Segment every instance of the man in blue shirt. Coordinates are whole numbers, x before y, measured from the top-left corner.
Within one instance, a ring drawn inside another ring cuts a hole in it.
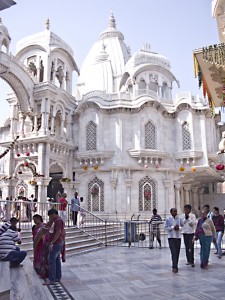
[[[71,207],[72,215],[73,225],[77,225],[77,220],[78,212],[80,209],[80,202],[78,196],[78,192],[75,192],[75,197],[71,199]]]

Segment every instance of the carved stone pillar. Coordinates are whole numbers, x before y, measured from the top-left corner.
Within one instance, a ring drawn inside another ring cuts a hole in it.
[[[51,121],[51,134],[54,134],[55,132],[54,125],[55,127],[55,116],[52,116]]]
[[[175,181],[175,207],[177,208],[178,214],[181,214],[182,213],[181,198],[181,192],[182,182],[180,181]]]
[[[46,133],[46,99],[44,98],[42,98],[41,109],[41,127],[39,131],[44,134]]]
[[[50,177],[38,177],[40,178],[36,178],[38,189],[38,202],[42,203],[46,203],[47,201],[47,187],[52,178]]]
[[[13,199],[14,198],[17,196],[16,193],[16,186],[18,182],[18,179],[16,178],[12,178],[10,181],[11,189],[10,187],[11,192],[10,193],[10,197],[11,195]]]
[[[75,182],[73,181],[69,181],[71,182],[66,183],[68,182],[62,182],[62,185],[64,189],[64,191],[67,195],[67,200],[69,204],[71,200],[74,196],[75,192]]]
[[[201,189],[199,189],[198,193],[199,191],[199,199],[200,197],[199,201],[200,213],[203,207],[203,195],[202,197],[204,190],[202,187]]]
[[[20,129],[20,134],[22,138],[25,137],[24,131],[25,117],[20,111],[19,115]]]
[[[34,132],[36,136],[37,134],[37,115],[34,115],[34,128],[33,132]]]
[[[193,193],[193,199],[192,203],[193,211],[196,215],[198,212],[199,204],[198,191],[198,187],[194,187],[191,189]]]
[[[161,98],[162,96],[162,86],[160,85],[158,85],[158,94]]]
[[[174,199],[173,199],[169,196],[173,196],[171,194],[171,190],[172,182],[169,180],[164,180],[165,192],[165,212],[164,210],[165,216],[170,213],[169,212],[170,208],[174,207],[175,206]],[[171,202],[170,200],[171,198]]]
[[[61,122],[60,134],[61,138],[62,138],[66,137],[64,135],[64,125],[65,119],[62,119]]]
[[[40,143],[38,145],[38,172],[47,176],[49,175],[49,166],[50,148],[50,144]]]
[[[190,197],[191,185],[189,184],[183,184],[183,187],[185,192],[184,203],[186,204],[190,204]]]
[[[126,191],[126,212],[130,213],[132,211],[131,202],[131,186],[132,188],[133,179],[128,178],[130,179],[125,179]]]
[[[4,184],[2,190],[2,199],[4,200],[7,198],[5,197],[9,197],[11,196],[10,192],[11,194],[11,185],[9,180],[3,180]]]
[[[116,191],[117,182],[117,178],[111,178],[110,181],[112,192],[111,210],[111,212],[117,213],[118,212],[117,207]]]
[[[67,131],[66,136],[68,141],[71,141],[72,139],[72,134],[71,136],[72,128],[71,113],[68,114],[67,123]]]

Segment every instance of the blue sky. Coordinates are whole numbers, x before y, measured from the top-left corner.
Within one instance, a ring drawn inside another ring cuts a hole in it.
[[[12,39],[10,49],[11,53],[15,56],[15,47],[17,42],[22,38],[44,30],[44,26],[46,18],[50,18],[50,29],[62,38],[71,46],[74,52],[74,58],[80,68],[85,57],[94,42],[98,40],[100,33],[107,27],[109,14],[112,9],[116,21],[117,29],[121,31],[124,35],[126,44],[130,46],[132,54],[139,49],[144,43],[149,43],[153,51],[157,52],[165,56],[170,60],[172,68],[171,70],[175,76],[180,82],[180,89],[174,89],[174,93],[185,91],[190,91],[193,95],[202,94],[198,87],[197,79],[194,78],[193,63],[193,50],[199,48],[219,42],[216,20],[212,18],[211,0],[159,0],[155,1],[151,0],[134,1],[126,0],[85,0],[81,1],[75,0],[58,1],[52,0],[14,0],[18,3],[9,9],[0,12],[3,23],[8,29]],[[0,99],[2,103],[0,114],[0,119],[8,112],[8,103],[5,101],[7,86],[0,78]]]

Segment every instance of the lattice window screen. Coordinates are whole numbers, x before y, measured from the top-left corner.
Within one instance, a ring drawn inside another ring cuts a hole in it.
[[[150,121],[145,125],[145,149],[156,149],[156,128],[154,124]]]
[[[156,207],[156,185],[156,181],[154,180],[150,177],[147,176],[145,177],[139,181],[139,211],[151,211],[152,209]],[[149,194],[150,192],[150,196]]]
[[[185,121],[182,125],[182,136],[183,146],[183,150],[186,150],[191,149],[191,136],[189,126],[189,124]]]
[[[88,183],[88,210],[91,211],[104,211],[104,182],[97,177],[96,177]],[[94,190],[94,194],[93,192]]]
[[[86,150],[96,150],[96,145],[97,135],[96,128],[97,128],[96,124],[92,121],[90,121],[87,126],[86,129]]]

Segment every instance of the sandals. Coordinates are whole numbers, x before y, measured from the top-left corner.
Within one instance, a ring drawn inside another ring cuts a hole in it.
[[[47,280],[42,284],[47,286],[50,285],[54,285],[55,283],[56,282],[52,282],[48,280]]]

